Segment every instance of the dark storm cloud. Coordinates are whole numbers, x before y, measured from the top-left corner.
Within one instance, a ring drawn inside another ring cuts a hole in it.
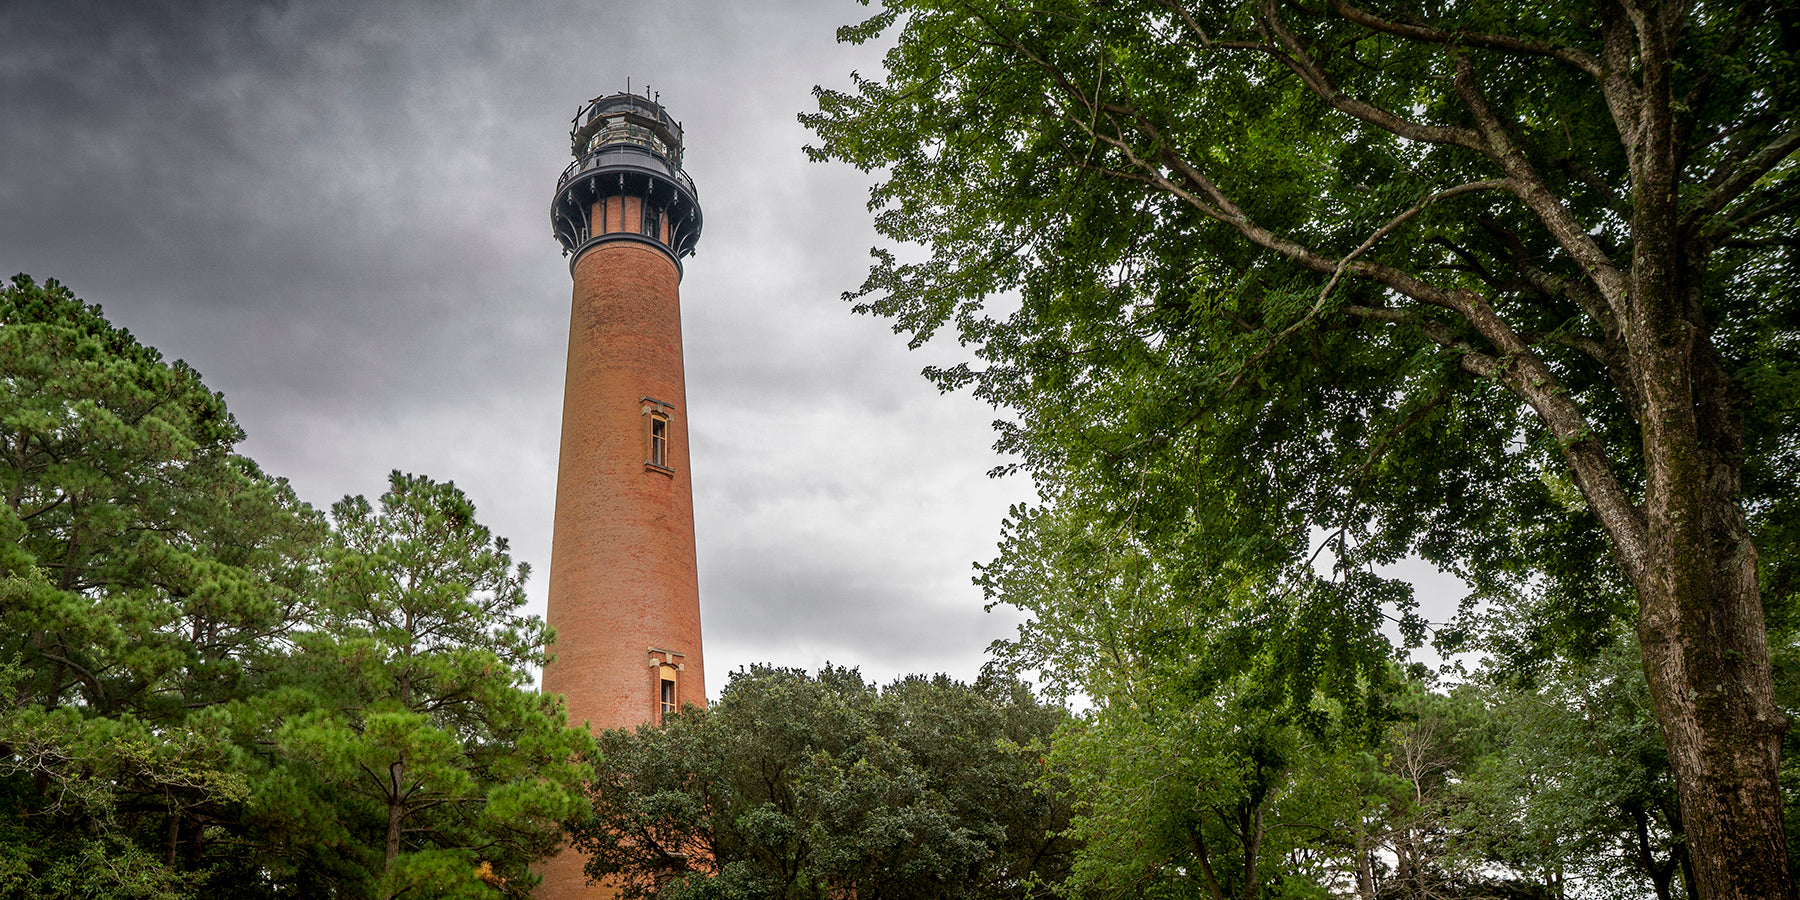
[[[291,202],[296,182],[313,182],[307,152],[339,141],[350,120],[390,105],[398,65],[391,53],[381,53],[341,15],[282,16],[270,7],[236,3],[212,7],[124,4],[111,8],[39,4],[12,7],[0,23],[12,35],[33,35],[1,70],[10,120],[0,145],[9,173],[9,199],[47,213],[34,227],[7,224],[8,248],[56,254],[61,247],[88,247],[140,274],[179,264],[208,263],[198,274],[222,267],[274,282],[306,272],[338,270],[312,237],[278,249],[268,237],[300,238],[317,218],[346,212],[344,198],[323,197],[302,206]]]
[[[16,6],[6,16],[7,33],[35,35],[0,77],[10,107],[0,155],[7,172],[9,214],[0,228],[6,262],[46,274],[80,272],[75,287],[89,294],[131,298],[151,339],[201,334],[209,347],[235,348],[296,397],[332,395],[368,381],[426,380],[419,360],[445,344],[473,347],[472,364],[485,362],[466,319],[441,315],[444,298],[489,281],[451,262],[480,247],[482,232],[465,191],[444,190],[445,182],[468,181],[478,161],[437,154],[444,129],[482,124],[467,100],[430,92],[452,66],[478,66],[494,52],[490,41],[462,37],[453,8],[394,5],[128,4],[106,7]],[[274,357],[255,348],[271,341],[299,351]]]
[[[64,280],[146,341],[197,366],[251,433],[245,450],[315,503],[378,489],[390,467],[455,479],[541,575],[547,568],[569,293],[567,267],[549,236],[546,205],[568,155],[569,118],[586,98],[648,84],[688,126],[687,168],[697,182],[708,225],[682,285],[700,558],[709,667],[723,672],[751,660],[812,666],[827,658],[883,675],[945,667],[967,677],[1009,620],[983,616],[968,564],[990,556],[1000,515],[1029,485],[988,482],[991,413],[965,397],[941,398],[916,375],[924,364],[956,361],[957,347],[910,355],[882,322],[851,316],[838,294],[861,283],[874,237],[862,204],[868,181],[859,172],[806,163],[796,113],[811,106],[810,88],[878,67],[875,49],[836,46],[834,28],[867,11],[853,2],[595,4],[543,2],[15,3],[0,7],[0,30],[12,37],[0,68],[0,267]]]

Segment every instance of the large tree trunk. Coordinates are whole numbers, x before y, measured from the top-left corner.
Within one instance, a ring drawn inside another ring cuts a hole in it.
[[[1607,525],[1640,602],[1638,632],[1651,696],[1669,751],[1695,885],[1702,900],[1795,897],[1785,838],[1778,775],[1780,744],[1788,721],[1776,706],[1757,571],[1757,555],[1742,506],[1743,421],[1732,400],[1732,378],[1712,347],[1702,291],[1710,248],[1681,226],[1682,129],[1677,125],[1674,49],[1684,36],[1668,10],[1624,0],[1609,13],[1608,43],[1622,50],[1626,34],[1635,34],[1640,87],[1631,87],[1618,52],[1606,90],[1629,158],[1632,197],[1631,254],[1627,291],[1613,301],[1620,312],[1642,439],[1645,492],[1635,553],[1620,539],[1625,522]]]
[[[1677,225],[1676,170],[1666,124],[1650,123],[1651,140],[1635,167],[1634,247],[1626,342],[1643,403],[1640,419],[1646,481],[1643,514],[1644,553],[1623,563],[1640,597],[1638,630],[1645,672],[1671,760],[1698,893],[1703,900],[1795,897],[1788,861],[1778,777],[1780,744],[1788,720],[1776,706],[1757,569],[1757,555],[1742,506],[1743,424],[1731,400],[1731,379],[1710,345],[1700,291],[1706,248],[1685,245]]]
[[[1683,572],[1679,556],[1655,566],[1640,585],[1641,607],[1639,630],[1645,670],[1670,757],[1681,802],[1681,815],[1701,898],[1793,898],[1777,777],[1779,748],[1786,721],[1773,702],[1767,645],[1754,573],[1754,552],[1746,552],[1745,559],[1714,567],[1695,565],[1699,573]]]
[[[1681,816],[1699,894],[1704,900],[1793,897],[1777,776],[1781,738],[1788,722],[1774,703],[1768,647],[1756,570],[1756,554],[1734,493],[1736,463],[1715,458],[1709,466],[1692,432],[1680,437],[1646,435],[1650,481],[1646,507],[1650,554],[1633,578],[1640,596],[1639,634],[1645,671],[1670,756],[1681,805]]]

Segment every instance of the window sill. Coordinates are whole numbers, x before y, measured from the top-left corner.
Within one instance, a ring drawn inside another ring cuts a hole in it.
[[[646,461],[643,466],[646,472],[656,472],[671,477],[675,474],[673,469],[650,462]]]

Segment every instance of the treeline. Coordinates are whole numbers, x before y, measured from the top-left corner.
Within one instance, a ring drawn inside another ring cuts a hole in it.
[[[814,675],[778,669],[739,671],[712,708],[688,710],[667,725],[601,734],[592,795],[595,816],[574,828],[591,876],[622,885],[626,897],[828,900],[846,896],[885,898],[1343,898],[1347,900],[1696,898],[1669,764],[1632,647],[1623,639],[1584,662],[1547,668],[1526,681],[1492,668],[1453,688],[1432,690],[1392,669],[1369,688],[1373,711],[1354,723],[1335,702],[1294,709],[1257,674],[1212,681],[1198,656],[1139,657],[1117,675],[1113,689],[1078,715],[1036,697],[1014,680],[990,674],[973,685],[912,677],[878,690],[850,670],[828,668]],[[1101,607],[1096,629],[1129,628],[1116,610]]]
[[[378,501],[349,496],[322,516],[233,448],[244,436],[224,405],[186,364],[166,361],[52,280],[41,285],[20,275],[0,292],[0,698],[0,898],[468,897],[522,894],[528,862],[554,847],[580,809],[591,737],[565,726],[560,702],[529,689],[546,641],[543,623],[520,613],[525,574],[455,486],[396,472]]]

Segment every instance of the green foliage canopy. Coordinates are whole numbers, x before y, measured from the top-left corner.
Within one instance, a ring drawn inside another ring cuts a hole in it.
[[[1334,618],[1314,606],[1321,631],[1291,642],[1278,614],[1255,637],[1281,646],[1359,647],[1374,609],[1420,632],[1403,592],[1370,570],[1413,553],[1457,574],[1529,626],[1509,648],[1522,662],[1596,653],[1618,621],[1635,626],[1658,719],[1664,729],[1703,897],[1790,893],[1775,763],[1786,718],[1774,701],[1763,609],[1789,615],[1796,488],[1796,147],[1800,147],[1800,33],[1791,4],[1665,3],[1454,4],[1007,0],[893,0],[839,37],[857,42],[895,33],[882,79],[859,77],[853,92],[819,91],[814,155],[882,173],[870,204],[889,248],[852,298],[919,342],[952,327],[980,362],[927,370],[946,389],[966,386],[1012,413],[998,443],[1040,480],[1048,510],[1018,513],[994,580],[1069,571],[1066,535],[1085,534],[1115,557],[1146,553],[1171,589],[1161,598],[1202,623],[1225,603],[1213,579],[1290,585],[1277,596],[1311,595],[1310,532],[1323,529],[1336,563]],[[1340,704],[1378,671],[1378,659],[1275,649],[1295,709],[1305,708],[1309,681],[1331,687]],[[1025,591],[998,596],[1034,608]]]
[[[334,846],[357,860],[378,896],[491,897],[491,883],[529,884],[528,863],[553,852],[562,838],[561,823],[580,814],[586,768],[576,761],[592,746],[584,732],[569,727],[559,698],[534,692],[531,670],[542,665],[550,634],[539,618],[520,615],[528,569],[511,563],[507,542],[476,522],[473,503],[453,485],[395,471],[377,507],[358,495],[332,506],[333,536],[321,587],[323,618],[296,638],[295,683],[308,693],[276,701],[291,708],[271,734],[279,753],[290,760],[297,789],[332,807],[341,836]]]
[[[311,610],[306,585],[325,529],[286,487],[231,451],[242,434],[218,397],[184,363],[167,363],[53,281],[40,285],[20,275],[0,292],[0,571],[0,657],[8,702],[0,726],[0,788],[13,812],[0,827],[6,892],[45,896],[181,896],[197,877],[170,864],[198,854],[199,833],[210,821],[232,818],[250,790],[233,744],[207,709],[253,692],[277,664],[290,634]]]

